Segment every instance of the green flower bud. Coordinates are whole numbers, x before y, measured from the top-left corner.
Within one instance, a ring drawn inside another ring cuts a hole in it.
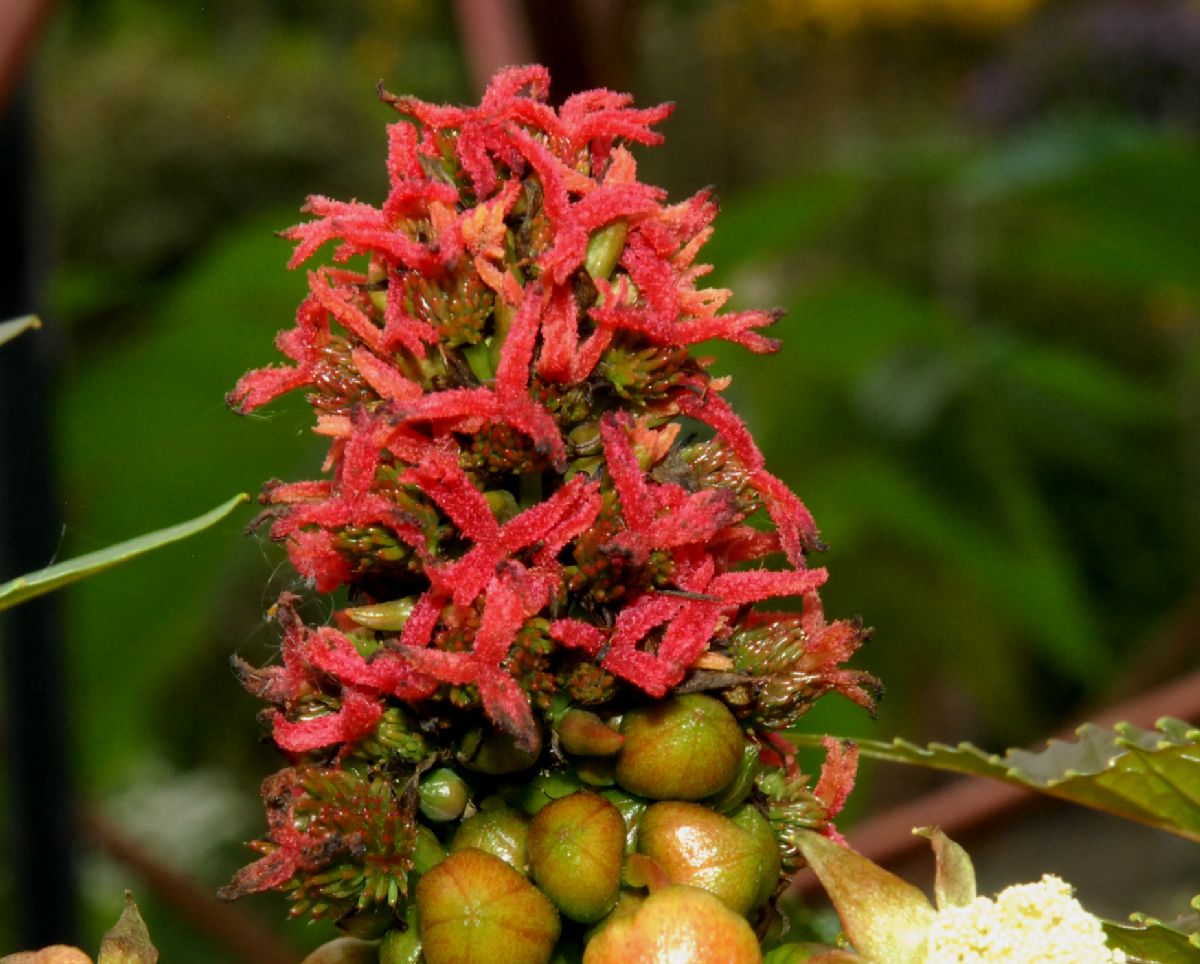
[[[745,737],[730,710],[719,700],[703,694],[683,694],[626,713],[622,726],[625,742],[617,758],[616,776],[619,784],[631,792],[656,800],[699,800],[721,791],[736,776],[742,760]]]
[[[473,848],[456,852],[419,880],[416,893],[422,951],[428,964],[549,964],[562,928],[553,904],[530,882],[497,857]]]
[[[541,889],[567,917],[587,924],[605,917],[616,903],[621,884],[621,868],[625,839],[625,824],[620,812],[613,804],[593,793],[581,791],[554,801],[538,812],[530,825],[528,849],[531,875]]]
[[[447,822],[458,818],[463,812],[469,800],[470,792],[466,784],[454,770],[446,767],[439,767],[426,774],[421,780],[419,787],[419,809],[426,818],[435,822]]]
[[[523,875],[529,870],[528,857],[529,821],[521,812],[506,806],[489,807],[480,810],[462,822],[452,840],[450,848],[452,853],[472,848],[486,852],[502,860]]]

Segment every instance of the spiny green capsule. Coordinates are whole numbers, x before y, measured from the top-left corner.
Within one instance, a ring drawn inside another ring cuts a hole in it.
[[[435,822],[446,822],[457,819],[463,812],[469,800],[470,792],[465,782],[455,771],[446,767],[440,767],[431,771],[421,779],[419,787],[419,809],[426,818]]]
[[[416,895],[422,951],[428,964],[549,964],[561,931],[560,917],[549,899],[529,881],[497,857],[476,849],[465,849],[452,855],[419,880]]]
[[[539,811],[530,825],[528,849],[530,869],[534,880],[565,916],[584,923],[592,923],[604,917],[615,905],[620,890],[622,861],[625,839],[625,824],[620,812],[613,804],[593,793],[580,791],[554,801]]]
[[[734,779],[741,764],[745,739],[740,727],[730,711],[720,700],[703,694],[684,694],[634,709],[625,715],[622,726],[625,742],[617,758],[616,777],[619,784],[631,792],[655,800],[699,800],[721,791]]]
[[[529,871],[528,855],[529,821],[521,812],[506,806],[493,807],[489,805],[469,817],[461,823],[451,842],[451,852],[458,852],[470,848],[481,850],[499,858],[523,875]]]

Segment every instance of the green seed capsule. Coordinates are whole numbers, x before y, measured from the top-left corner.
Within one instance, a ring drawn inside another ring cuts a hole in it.
[[[625,838],[625,822],[614,805],[594,793],[577,792],[552,802],[541,809],[531,822],[529,836],[529,863],[533,879],[566,917],[585,923],[597,922],[613,908],[619,895]]]
[[[378,964],[422,964],[423,960],[421,944],[418,929],[418,920],[415,907],[410,907],[406,916],[406,925],[405,929],[394,928],[385,934],[379,946]]]
[[[729,819],[748,834],[755,840],[759,859],[759,887],[752,904],[752,911],[760,908],[767,903],[780,883],[781,877],[781,855],[778,841],[769,821],[758,808],[750,804],[744,804],[729,814]]]
[[[585,948],[583,964],[629,964],[633,962],[662,962],[685,961],[689,964],[760,964],[762,956],[757,937],[745,919],[733,913],[712,895],[694,887],[673,885],[652,893],[631,913],[615,919],[596,933]]]
[[[430,828],[422,824],[418,824],[415,835],[415,841],[412,854],[413,868],[419,874],[425,873],[445,859],[446,851],[437,837]]]
[[[761,840],[729,819],[699,804],[676,801],[665,801],[650,805],[642,816],[639,828],[638,851],[655,861],[666,873],[671,883],[700,887],[720,898],[731,910],[744,915],[754,909],[762,887],[764,853]]]
[[[729,813],[744,802],[752,791],[760,769],[759,758],[759,747],[748,740],[744,745],[741,759],[735,776],[726,787],[706,801],[709,806],[721,813]]]
[[[473,848],[492,854],[523,874],[529,870],[528,857],[529,822],[521,812],[506,806],[484,808],[462,822],[454,836],[450,848],[452,853]]]
[[[428,964],[549,964],[562,927],[554,906],[533,884],[498,858],[477,849],[466,849],[453,854],[422,878],[415,889],[422,951]]]
[[[622,726],[625,742],[617,758],[616,777],[619,784],[631,792],[655,800],[699,800],[721,791],[735,778],[742,760],[745,739],[740,727],[730,711],[721,701],[703,694],[685,694],[632,710],[626,714]]]

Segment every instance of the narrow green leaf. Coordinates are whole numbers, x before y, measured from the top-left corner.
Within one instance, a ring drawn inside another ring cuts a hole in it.
[[[1136,914],[1131,917],[1132,923],[1127,924],[1105,921],[1103,925],[1109,948],[1122,950],[1133,959],[1154,962],[1158,964],[1192,964],[1200,959],[1200,932],[1185,933],[1158,920]],[[1200,895],[1192,901],[1193,906],[1200,910]]]
[[[53,565],[37,572],[18,577],[0,585],[0,611],[38,596],[131,560],[145,553],[191,536],[211,526],[228,515],[240,505],[249,501],[249,495],[242,493],[197,518],[143,535],[124,542]]]
[[[27,330],[41,328],[41,321],[36,315],[27,315],[11,320],[0,322],[0,345],[18,336]]]
[[[898,738],[891,743],[856,739],[861,754],[876,759],[992,778],[1162,829],[1200,842],[1200,730],[1182,721],[1166,718],[1159,720],[1154,730],[1144,730],[1127,723],[1118,723],[1111,731],[1088,723],[1078,728],[1075,741],[1051,740],[1043,751],[1010,750],[1004,755],[988,754],[966,742],[954,747],[936,743],[923,747]],[[808,734],[790,734],[790,738],[799,745],[817,745],[821,738]]]

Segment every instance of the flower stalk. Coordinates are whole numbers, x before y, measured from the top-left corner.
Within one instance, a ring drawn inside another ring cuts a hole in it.
[[[631,145],[655,146],[671,106],[636,109],[627,95],[591,90],[550,108],[546,71],[527,66],[500,72],[476,108],[439,106],[382,93],[401,118],[388,128],[388,194],[380,206],[310,197],[308,221],[289,230],[295,268],[332,242],[332,264],[312,269],[294,327],[275,341],[289,363],[248,372],[228,396],[235,410],[248,414],[290,391],[304,391],[329,447],[322,479],[266,485],[258,522],[315,591],[347,600],[328,625],[305,625],[289,593],[272,610],[282,634],[281,663],[260,668],[234,661],[243,685],[268,704],[267,724],[288,765],[263,784],[269,831],[223,896],[282,890],[296,915],[331,918],[400,960],[419,947],[426,960],[516,960],[516,943],[494,939],[507,900],[537,923],[521,941],[521,962],[590,949],[611,919],[658,921],[662,907],[692,907],[696,887],[709,894],[682,917],[709,920],[712,900],[746,926],[768,922],[784,868],[795,867],[795,826],[835,833],[832,823],[853,782],[855,751],[835,744],[817,781],[802,773],[776,731],[796,723],[819,696],[835,691],[870,709],[879,687],[869,675],[843,666],[867,635],[858,622],[826,622],[818,594],[827,572],[808,563],[821,544],[810,512],[776,475],[721,392],[728,386],[691,347],[714,338],[770,353],[776,311],[721,312],[730,292],[697,286],[709,268],[697,261],[717,209],[707,191],[676,204],[639,179]],[[711,846],[702,860],[678,842],[698,832]],[[759,604],[793,597],[793,611],[759,610]],[[684,419],[703,429],[684,439]]]

